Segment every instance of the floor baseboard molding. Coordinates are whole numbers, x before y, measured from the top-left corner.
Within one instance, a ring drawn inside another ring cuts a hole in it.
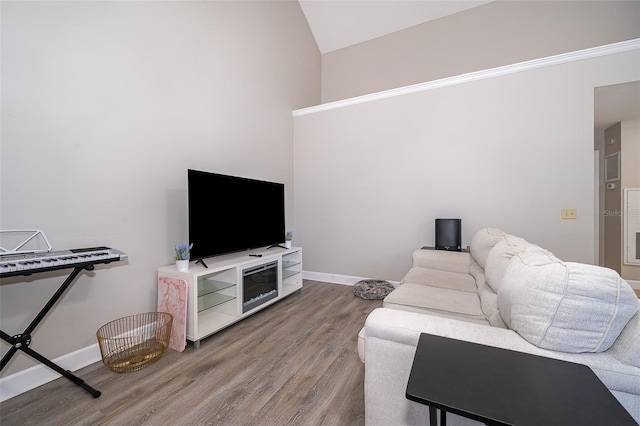
[[[42,364],[40,364],[1,378],[0,379],[0,402],[7,400],[59,378],[61,375]],[[61,367],[72,372],[76,371],[93,363],[101,361],[101,355],[98,343],[61,356],[52,360]],[[364,278],[341,275],[303,271],[303,278],[312,280],[337,284],[349,285],[353,285]],[[398,286],[394,282],[390,281],[393,285]]]
[[[7,400],[28,391],[61,377],[61,375],[43,365],[37,365],[2,378],[0,378],[0,402]],[[72,372],[80,369],[101,360],[101,356],[98,344],[94,344],[68,354],[63,355],[53,360],[53,362],[66,369]],[[303,279],[346,285],[352,286],[359,281],[367,278],[317,272],[307,271],[303,271]],[[640,289],[640,281],[627,280],[633,289]],[[386,280],[396,287],[400,284],[398,281],[394,281]]]
[[[370,278],[357,277],[351,276],[342,275],[325,273],[308,271],[303,271],[303,279],[307,279],[311,280],[331,283],[336,284],[348,285],[352,286],[359,281]],[[396,287],[399,285],[399,281],[394,281],[386,280],[390,283]]]
[[[26,392],[63,376],[44,365],[40,364],[26,369],[2,378],[0,378],[0,402],[4,401]],[[65,369],[72,372],[102,360],[98,344],[91,345],[61,356],[52,360],[56,364]]]
[[[634,289],[636,289],[640,290],[640,281],[632,280],[626,280],[629,285]]]

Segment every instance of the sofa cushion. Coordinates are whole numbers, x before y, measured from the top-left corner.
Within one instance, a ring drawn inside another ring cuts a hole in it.
[[[483,269],[475,261],[470,268],[470,273],[475,279],[477,287],[477,291],[480,301],[481,308],[485,317],[493,327],[507,328],[502,319],[498,311],[497,294],[486,282]]]
[[[410,283],[403,283],[383,300],[383,307],[392,307],[398,309],[427,313],[432,312],[445,314],[449,316],[474,319],[486,323],[486,320],[480,307],[479,299],[476,293],[472,293],[444,288],[440,288]]]
[[[463,273],[467,274],[469,271],[469,267],[474,261],[470,253],[466,252],[449,251],[429,249],[418,249],[413,251],[412,260],[412,266],[444,271]]]
[[[502,240],[507,235],[502,231],[495,228],[484,228],[476,233],[472,239],[470,246],[471,255],[480,266],[484,269],[485,267],[487,257],[490,251],[498,241]]]
[[[640,308],[640,302],[629,285],[613,270],[591,265],[561,261],[545,250],[524,251],[512,257],[503,277],[503,282],[498,293],[498,304],[501,316],[507,326],[520,334],[524,339],[541,348],[566,352],[599,352],[607,350],[617,338],[630,319]]]
[[[539,248],[539,246],[529,243],[523,238],[507,235],[501,240],[497,242],[488,254],[485,267],[485,278],[488,285],[496,292],[498,292],[503,275],[511,259],[514,255],[530,249]]]
[[[476,283],[473,277],[467,273],[462,273],[418,267],[412,267],[402,279],[402,283],[410,283],[441,288],[446,288],[473,293],[477,293]]]

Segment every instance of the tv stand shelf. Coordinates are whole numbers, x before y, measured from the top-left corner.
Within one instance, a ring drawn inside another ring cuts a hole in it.
[[[198,312],[201,312],[210,309],[214,308],[219,305],[236,299],[236,297],[232,296],[215,293],[209,293],[203,296],[198,296]]]
[[[174,265],[158,268],[158,278],[167,277],[185,280],[188,284],[186,331],[187,340],[193,341],[195,349],[199,348],[201,339],[211,335],[276,302],[302,289],[302,249],[298,247],[287,249],[278,247],[251,250],[204,259],[208,269],[199,263],[191,262],[187,272],[178,272]],[[269,264],[277,261],[277,296],[243,313],[243,271]]]
[[[283,271],[283,279],[288,278],[297,274],[297,272],[296,271],[284,270]]]

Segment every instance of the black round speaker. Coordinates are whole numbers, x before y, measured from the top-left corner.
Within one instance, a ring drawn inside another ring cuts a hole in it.
[[[444,250],[459,251],[462,249],[461,242],[461,219],[435,219],[435,248],[438,250]]]

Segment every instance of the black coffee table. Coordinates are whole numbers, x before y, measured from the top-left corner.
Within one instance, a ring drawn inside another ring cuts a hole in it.
[[[407,399],[430,406],[431,426],[437,425],[436,410],[441,411],[441,425],[446,424],[446,412],[450,412],[491,425],[530,425],[534,426],[563,425],[597,426],[608,425],[638,425],[590,368],[584,365],[432,335],[421,333],[409,379],[406,394]]]

